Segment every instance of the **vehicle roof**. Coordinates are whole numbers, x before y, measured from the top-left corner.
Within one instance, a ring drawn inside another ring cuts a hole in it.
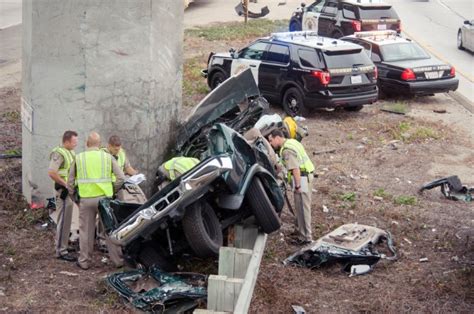
[[[363,41],[380,46],[397,43],[401,43],[412,42],[411,40],[400,36],[394,31],[370,31],[366,32],[357,32],[352,35],[346,36],[343,38],[356,38]]]
[[[335,51],[348,50],[358,48],[361,46],[355,44],[340,40],[332,38],[325,37],[317,35],[315,32],[309,31],[304,31],[302,32],[292,32],[274,33],[268,38],[272,41],[279,42],[283,42],[290,43],[313,48],[317,48],[326,51]]]
[[[340,0],[340,2],[349,3],[357,6],[368,7],[382,7],[380,6],[387,7],[391,7],[393,6],[381,0]]]

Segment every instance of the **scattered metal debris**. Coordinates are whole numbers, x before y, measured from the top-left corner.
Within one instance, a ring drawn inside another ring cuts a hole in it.
[[[440,114],[445,113],[448,112],[444,109],[434,109],[433,112],[438,113],[442,113]]]
[[[450,176],[433,181],[424,185],[419,189],[419,193],[421,193],[425,190],[429,190],[434,188],[440,186],[442,194],[447,198],[453,200],[461,200],[467,202],[473,201],[474,188],[469,188],[463,185],[462,184],[458,176]]]
[[[390,233],[374,227],[364,225],[352,224],[346,224],[319,239],[315,242],[301,249],[289,257],[283,262],[285,265],[294,264],[312,269],[335,263],[340,263],[344,265],[343,270],[347,272],[351,272],[352,266],[361,266],[353,269],[353,276],[369,272],[365,266],[371,267],[381,259],[393,260],[397,260],[397,254],[393,245],[393,241]],[[392,254],[390,257],[377,251],[375,245],[383,241],[386,240],[388,249]]]
[[[247,17],[250,18],[260,18],[266,16],[270,11],[268,8],[268,6],[262,7],[260,13],[257,13],[246,10],[246,6],[241,1],[235,8],[236,13],[240,16],[245,16],[246,13],[247,15]]]
[[[207,299],[207,276],[201,274],[191,273],[167,273],[160,271],[158,268],[154,267],[147,272],[140,270],[135,270],[117,273],[110,275],[106,279],[108,283],[118,294],[129,302],[136,308],[143,311],[157,313],[186,312],[196,308],[199,304]]]
[[[425,258],[420,258],[419,261],[421,263],[430,261],[427,259],[429,258],[424,257]]]
[[[304,308],[298,305],[292,305],[292,308],[295,314],[305,314],[306,312]]]
[[[60,271],[59,273],[64,275],[72,277],[76,277],[80,275],[79,274],[67,271]]]

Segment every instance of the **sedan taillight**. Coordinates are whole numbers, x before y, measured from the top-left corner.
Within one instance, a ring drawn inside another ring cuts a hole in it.
[[[378,76],[378,69],[375,65],[374,72],[374,79],[377,80]]]
[[[312,74],[313,76],[317,77],[320,81],[322,85],[327,85],[330,83],[331,77],[329,72],[323,71],[313,71]]]
[[[451,77],[455,77],[455,67],[451,67],[450,74]]]
[[[410,68],[406,69],[401,73],[401,79],[407,81],[411,80],[415,80],[416,78],[415,74],[412,69],[408,69]]]

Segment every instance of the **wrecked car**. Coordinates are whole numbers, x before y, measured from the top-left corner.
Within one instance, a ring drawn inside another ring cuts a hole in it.
[[[127,260],[132,264],[137,262],[146,266],[158,265],[164,270],[172,269],[169,260],[190,248],[199,257],[216,256],[223,243],[224,235],[230,226],[254,215],[263,232],[270,233],[280,228],[280,220],[278,214],[282,209],[284,202],[283,194],[275,178],[275,173],[266,153],[259,145],[251,145],[235,130],[223,123],[218,123],[207,129],[209,125],[223,116],[236,116],[235,110],[241,99],[253,94],[248,92],[254,87],[249,87],[249,72],[243,72],[239,75],[231,78],[215,91],[217,95],[221,88],[232,91],[233,96],[224,97],[222,102],[214,98],[213,91],[195,110],[196,115],[192,115],[184,125],[178,138],[177,145],[178,150],[184,150],[190,154],[198,154],[202,161],[192,169],[174,180],[155,194],[143,205],[125,203],[118,201],[105,200],[100,203],[99,210],[106,231],[113,242],[122,246]],[[201,149],[205,140],[207,149]]]
[[[166,273],[153,266],[149,271],[139,270],[134,270],[112,274],[107,277],[107,283],[118,292],[120,296],[129,302],[134,307],[142,311],[157,313],[181,313],[189,311],[195,308],[207,299],[207,276],[193,273]]]
[[[393,245],[393,240],[390,233],[374,227],[356,224],[347,224],[341,226],[313,243],[301,249],[286,259],[283,263],[286,265],[292,264],[312,269],[336,263],[342,264],[344,271],[351,272],[352,275],[361,274],[356,272],[360,269],[367,273],[380,259],[397,260],[397,254]],[[376,245],[384,240],[387,241],[387,246],[392,255],[388,256],[377,251]],[[366,265],[368,267],[356,267],[356,266]]]

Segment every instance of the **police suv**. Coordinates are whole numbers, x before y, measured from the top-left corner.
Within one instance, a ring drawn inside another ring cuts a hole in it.
[[[377,0],[318,0],[307,6],[303,3],[293,14],[289,23],[289,30],[294,31],[309,30],[317,32],[320,35],[335,38],[339,38],[345,35],[349,35],[355,32],[378,30],[390,30],[401,31],[401,23],[399,18],[392,6],[381,1]]]
[[[342,40],[363,46],[366,52],[377,67],[379,72],[378,83],[380,90],[387,95],[397,95],[401,94],[410,95],[430,95],[436,93],[442,93],[457,90],[459,82],[455,74],[455,68],[431,55],[417,44],[409,39],[401,37],[394,31],[375,31],[373,32],[357,32],[353,35],[341,38]]]
[[[319,36],[313,32],[288,32],[286,33],[275,33],[268,37],[259,39],[239,51],[230,50],[229,53],[210,53],[208,60],[208,67],[201,72],[207,79],[209,87],[213,89],[230,76],[240,72],[245,69],[250,68],[261,93],[268,100],[282,105],[288,115],[304,115],[308,109],[317,108],[329,108],[342,107],[348,110],[355,111],[360,110],[364,104],[370,104],[376,101],[378,97],[377,80],[377,70],[374,65],[361,46],[338,40]]]

